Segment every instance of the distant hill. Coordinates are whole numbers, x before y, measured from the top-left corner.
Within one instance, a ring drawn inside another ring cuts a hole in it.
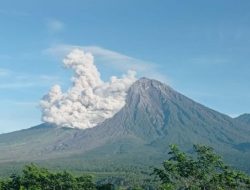
[[[9,172],[10,168],[14,169],[19,167],[26,162],[38,162],[44,165],[58,169],[63,168],[75,171],[104,172],[108,175],[113,172],[124,172],[132,170],[136,172],[148,171],[152,165],[160,165],[162,161],[167,158],[168,145],[174,143],[190,152],[192,145],[197,143],[212,146],[218,153],[223,155],[226,161],[237,167],[246,171],[250,171],[250,129],[247,124],[238,119],[233,119],[226,115],[213,110],[202,105],[177,92],[170,87],[158,81],[145,78],[142,78],[133,84],[130,88],[127,95],[126,104],[119,112],[96,127],[83,130],[79,129],[65,128],[48,124],[42,124],[38,126],[23,130],[0,135],[0,170]]]
[[[239,116],[234,119],[240,122],[250,125],[250,114],[243,114]]]

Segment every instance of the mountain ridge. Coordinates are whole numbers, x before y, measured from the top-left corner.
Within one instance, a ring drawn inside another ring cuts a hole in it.
[[[0,135],[0,163],[37,161],[42,162],[53,160],[58,165],[55,160],[62,160],[70,164],[77,158],[76,162],[86,166],[93,160],[104,164],[122,162],[130,164],[134,162],[145,167],[154,163],[159,163],[165,159],[167,154],[168,145],[175,143],[187,150],[194,144],[205,144],[214,147],[216,151],[227,157],[228,161],[238,167],[243,167],[243,162],[237,163],[239,159],[245,160],[250,154],[248,147],[250,131],[246,124],[202,105],[181,94],[170,87],[158,81],[146,78],[142,78],[135,82],[128,90],[125,106],[111,118],[107,119],[95,127],[83,130],[72,128],[64,128],[45,123],[35,127],[7,134]],[[250,170],[250,163],[245,170]],[[144,159],[144,163],[140,162]]]
[[[244,123],[250,126],[250,114],[248,113],[244,113],[246,114],[243,114],[235,118],[235,120],[239,121],[240,122]]]

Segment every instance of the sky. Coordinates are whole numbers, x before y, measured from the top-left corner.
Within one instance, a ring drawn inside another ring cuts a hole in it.
[[[34,126],[41,123],[41,111],[38,103],[54,84],[62,85],[63,90],[67,89],[71,82],[72,71],[65,69],[62,63],[63,57],[76,46],[94,54],[95,62],[103,80],[107,80],[113,75],[120,76],[129,69],[136,70],[139,78],[143,76],[157,79],[164,82],[185,95],[213,109],[234,117],[244,113],[250,113],[250,0],[237,1],[233,0],[211,0],[207,1],[193,0],[107,0],[78,0],[64,1],[11,0],[0,2],[0,133],[4,133]]]

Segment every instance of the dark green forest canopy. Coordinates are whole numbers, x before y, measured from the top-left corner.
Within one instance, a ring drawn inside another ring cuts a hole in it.
[[[95,189],[95,185],[92,181],[92,177],[88,175],[75,176],[68,172],[64,171],[65,172],[53,173],[48,171],[47,169],[39,167],[38,166],[34,164],[30,164],[25,166],[22,172],[22,175],[13,174],[7,179],[1,181],[0,184],[0,189],[3,190],[17,190],[21,189],[38,190],[47,190],[51,189],[55,190],[60,189],[86,189],[90,190]]]
[[[121,188],[117,184],[113,184],[106,180],[98,182],[94,182],[93,176],[84,174],[80,175],[74,175],[68,171],[58,172],[52,172],[47,169],[32,163],[33,164],[26,165],[23,169],[20,175],[14,173],[7,178],[0,179],[0,190],[111,190],[119,188],[132,190],[136,190],[143,189],[136,186],[125,184]]]
[[[168,160],[164,161],[162,168],[154,168],[153,175],[149,176],[149,180],[144,182],[149,184],[142,184],[136,187],[132,184],[127,184],[119,187],[119,185],[110,183],[110,180],[104,180],[100,183],[96,183],[93,176],[84,174],[80,175],[74,175],[71,173],[66,171],[60,172],[52,172],[45,168],[32,164],[26,165],[23,169],[21,174],[13,174],[7,178],[0,180],[0,190],[23,190],[27,189],[32,190],[66,190],[70,189],[75,190],[81,190],[122,189],[136,190],[137,189],[161,189],[165,190],[184,189],[188,190],[195,189],[209,190],[244,189],[250,189],[250,177],[246,174],[240,171],[235,170],[226,165],[222,160],[221,157],[214,153],[213,149],[206,146],[194,145],[193,149],[195,154],[189,155],[179,150],[179,148],[175,145],[171,145],[169,154],[170,156]],[[155,178],[156,182],[152,185],[151,180]]]
[[[211,147],[204,146],[198,145],[194,145],[193,149],[197,156],[190,156],[185,153],[180,151],[176,145],[171,145],[170,147],[171,151],[169,152],[170,158],[163,163],[163,168],[154,168],[154,174],[160,179],[161,183],[161,189],[166,190],[184,189],[187,190],[199,189],[204,190],[224,190],[231,189],[229,190],[244,189],[250,189],[250,177],[246,174],[240,171],[235,170],[224,164],[220,156],[216,155]]]

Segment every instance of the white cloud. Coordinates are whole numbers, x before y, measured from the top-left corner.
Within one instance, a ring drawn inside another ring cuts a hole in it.
[[[79,46],[73,45],[59,44],[61,45],[56,45],[49,48],[43,51],[45,53],[50,54],[56,56],[61,59],[64,56],[71,51],[76,48],[81,49],[85,51],[91,52],[94,56],[96,60],[97,60],[103,64],[105,64],[110,67],[113,67],[123,72],[127,70],[136,70],[138,74],[138,76],[143,76],[160,80],[161,81],[169,83],[169,81],[165,75],[161,74],[156,64],[135,58],[122,54],[118,52],[107,49],[97,46]]]
[[[59,20],[55,19],[49,19],[47,22],[47,26],[49,31],[55,33],[55,32],[59,32],[63,30],[65,26],[63,22]]]
[[[86,53],[79,49],[75,49],[70,52],[63,61],[66,67],[74,70],[74,77],[72,78],[73,86],[66,91],[68,92],[62,92],[61,87],[58,85],[53,86],[48,94],[41,100],[42,116],[43,121],[55,124],[59,126],[64,126],[84,129],[93,127],[102,122],[106,119],[111,117],[121,109],[125,104],[126,93],[131,84],[136,81],[135,72],[131,71],[119,78],[115,76],[111,77],[109,82],[105,82],[101,80],[99,72],[94,64],[94,60],[92,54]]]

